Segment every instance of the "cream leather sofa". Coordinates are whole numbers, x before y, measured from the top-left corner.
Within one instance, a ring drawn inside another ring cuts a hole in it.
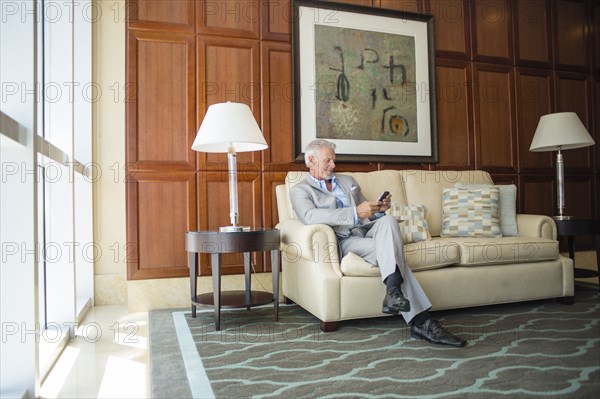
[[[459,171],[383,170],[363,173],[347,173],[357,180],[365,197],[374,199],[384,190],[390,191],[393,201],[399,204],[422,204],[428,208],[426,219],[432,239],[404,245],[406,260],[431,301],[434,310],[439,310],[551,298],[559,298],[566,303],[572,303],[574,290],[573,262],[559,254],[554,220],[547,216],[518,214],[517,219],[519,237],[484,238],[440,237],[442,226],[442,189],[453,187],[456,182],[493,184],[489,174],[483,171]],[[341,260],[333,229],[325,225],[305,225],[295,217],[288,194],[291,187],[303,178],[306,172],[288,172],[285,184],[276,187],[279,222],[277,226],[281,233],[282,267],[282,292],[284,299],[300,305],[319,319],[323,332],[336,330],[336,322],[352,319],[386,316],[381,312],[385,290],[378,269],[350,253]]]

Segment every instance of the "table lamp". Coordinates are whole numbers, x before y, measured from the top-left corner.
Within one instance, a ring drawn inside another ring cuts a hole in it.
[[[533,152],[557,151],[556,164],[557,194],[558,203],[557,208],[559,214],[553,217],[557,220],[564,220],[572,218],[564,215],[565,204],[564,197],[564,168],[563,163],[562,150],[574,149],[594,145],[594,141],[581,121],[574,112],[562,112],[544,115],[540,119],[533,139],[529,150]]]
[[[237,166],[236,157],[236,152],[258,151],[268,148],[266,141],[248,105],[242,103],[226,102],[211,105],[208,109],[191,148],[196,151],[215,153],[227,153],[228,163],[229,191],[230,214],[231,226],[220,227],[221,232],[243,231],[249,228],[238,226]]]

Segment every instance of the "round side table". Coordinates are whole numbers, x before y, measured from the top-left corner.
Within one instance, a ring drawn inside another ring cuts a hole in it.
[[[271,229],[256,229],[252,230],[236,232],[192,231],[186,233],[185,246],[189,258],[192,317],[196,317],[196,306],[207,306],[214,307],[215,315],[215,330],[220,331],[220,313],[222,307],[233,308],[248,308],[274,302],[275,320],[278,320],[279,298],[279,256],[280,234],[279,230]],[[221,255],[227,253],[244,253],[245,291],[221,291]],[[273,293],[251,290],[250,260],[251,252],[271,251]],[[198,253],[211,253],[212,278],[213,292],[197,295]]]

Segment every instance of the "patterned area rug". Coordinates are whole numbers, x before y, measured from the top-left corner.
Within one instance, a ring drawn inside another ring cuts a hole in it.
[[[322,333],[315,318],[296,305],[280,307],[280,322],[274,322],[272,307],[222,311],[222,331],[215,331],[213,311],[203,311],[193,320],[189,311],[151,311],[150,316],[150,352],[153,397],[280,398],[470,398],[543,398],[595,398],[600,391],[600,309],[598,289],[576,287],[576,305],[568,306],[549,300],[439,312],[434,314],[448,329],[468,339],[468,346],[459,349],[440,346],[410,338],[410,329],[400,317],[389,317],[342,322],[335,333]]]

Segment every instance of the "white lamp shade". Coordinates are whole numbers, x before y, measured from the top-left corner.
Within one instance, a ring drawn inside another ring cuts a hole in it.
[[[548,114],[541,117],[530,147],[530,151],[537,152],[573,149],[594,145],[594,141],[581,121],[574,112],[562,112],[558,113]]]
[[[227,153],[232,146],[236,152],[258,151],[266,149],[268,146],[260,129],[248,105],[241,103],[229,102],[214,104],[209,107],[200,127],[191,149],[196,151],[220,153]]]

